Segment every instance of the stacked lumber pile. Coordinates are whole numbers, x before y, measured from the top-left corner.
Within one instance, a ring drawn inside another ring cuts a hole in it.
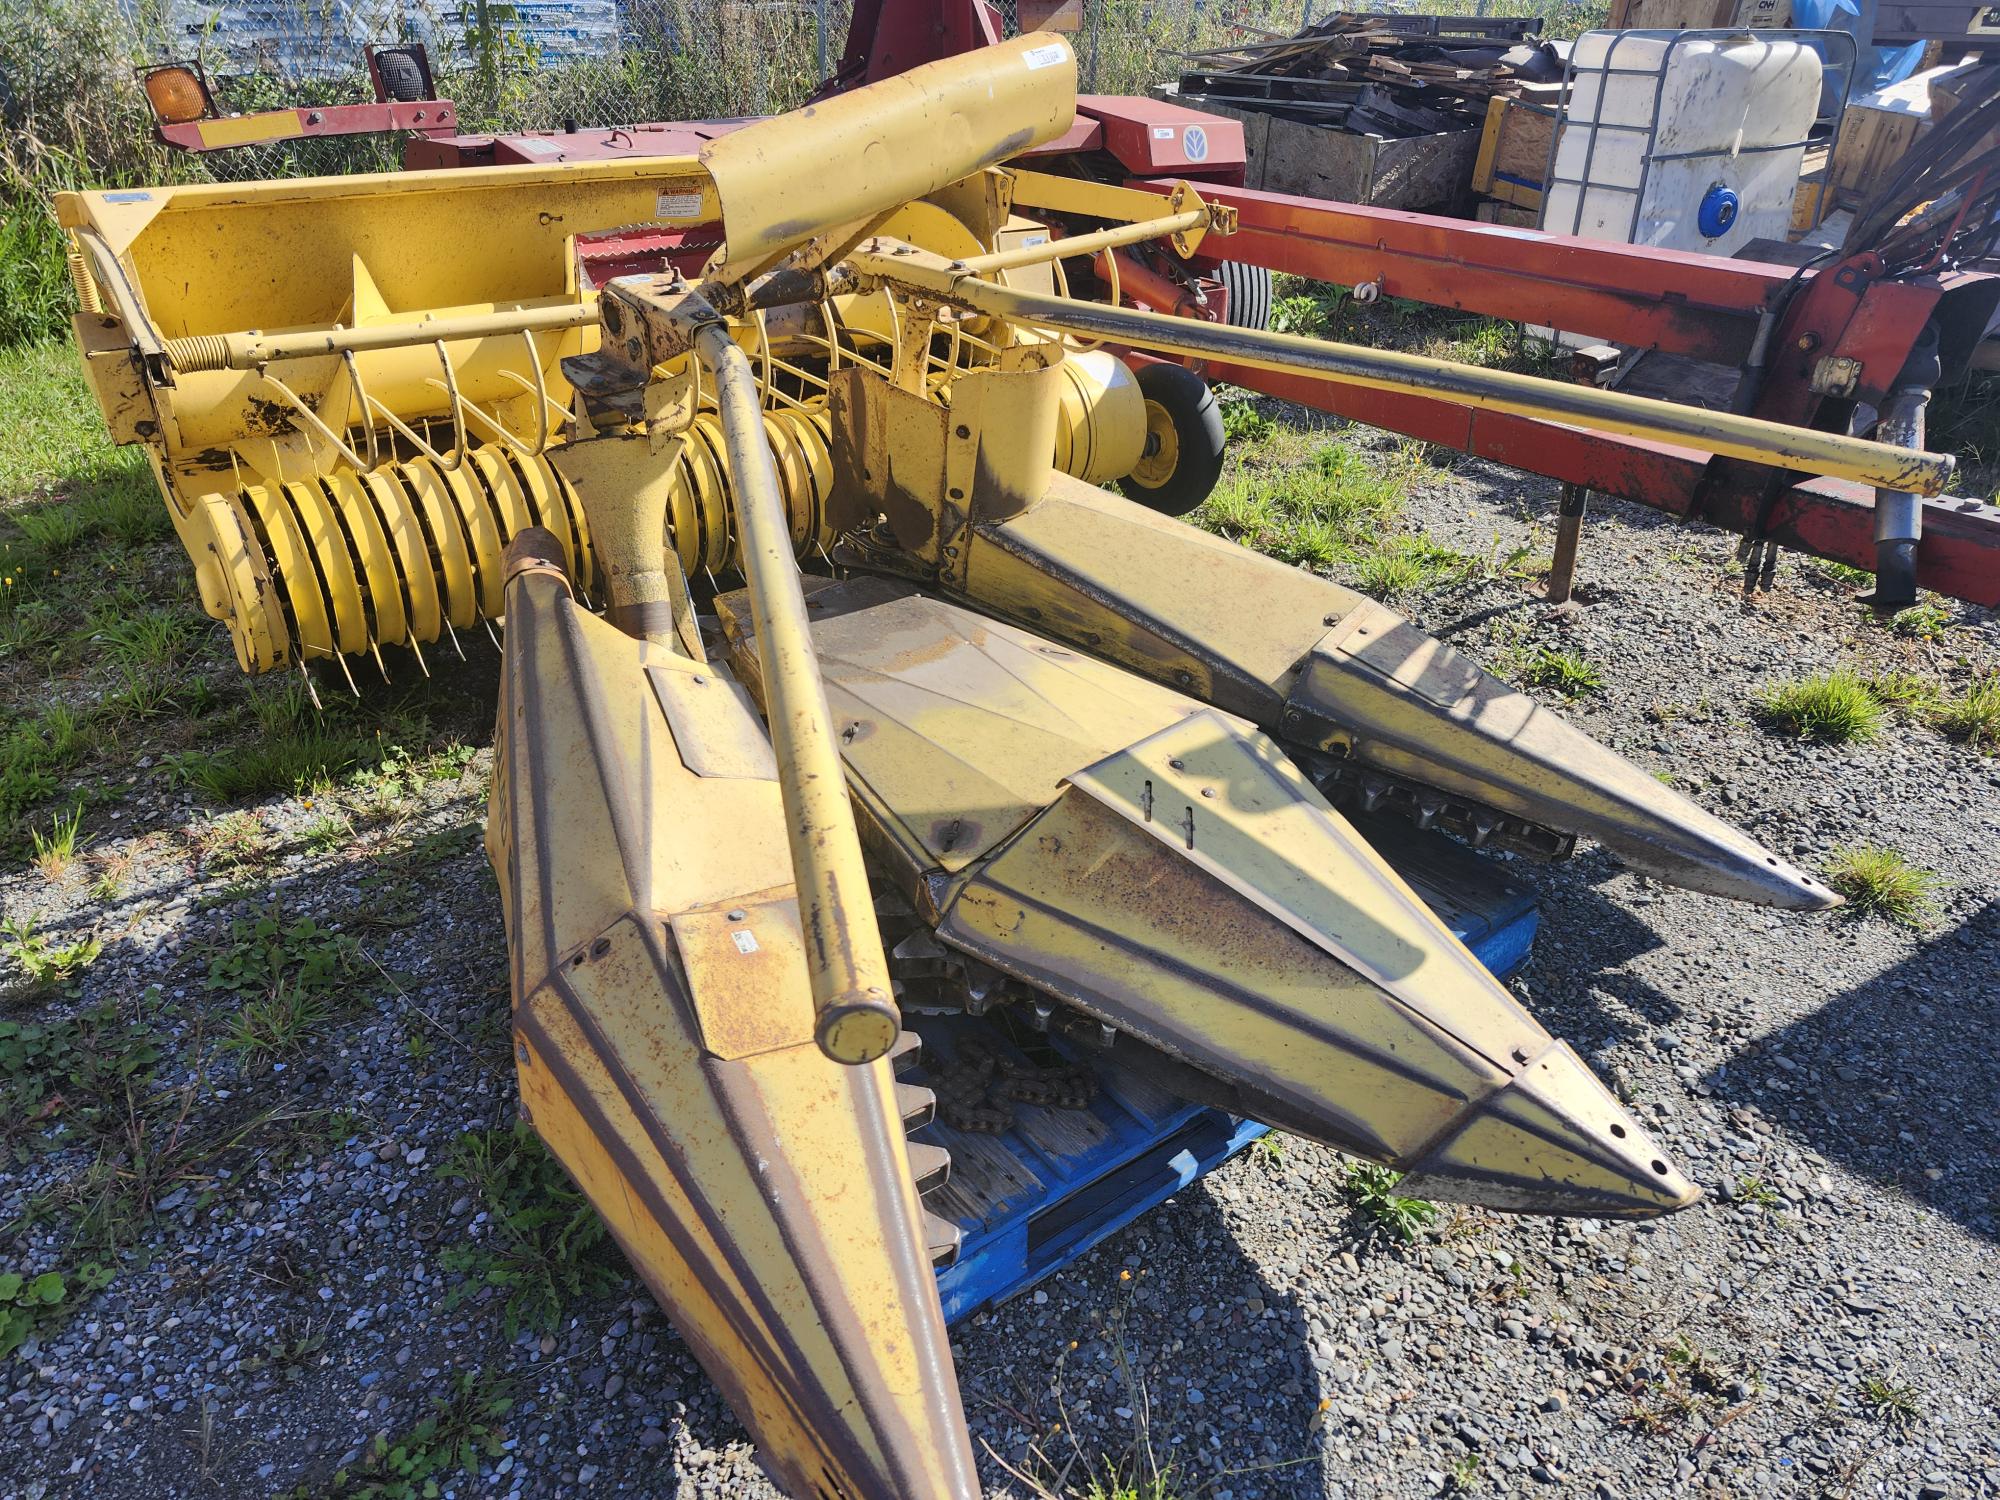
[[[1182,101],[1199,108],[1198,97],[1361,134],[1405,138],[1479,126],[1492,98],[1559,91],[1564,69],[1559,55],[1539,38],[1539,19],[1338,13],[1288,38],[1188,54],[1179,89]]]

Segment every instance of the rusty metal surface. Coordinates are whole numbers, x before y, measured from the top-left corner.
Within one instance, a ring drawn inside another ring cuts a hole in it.
[[[811,627],[847,772],[865,806],[879,808],[898,825],[895,839],[920,850],[930,866],[955,872],[980,857],[1053,800],[1072,772],[1196,710],[1193,702],[1128,673],[886,579],[859,578],[814,592]],[[736,659],[755,649],[754,631],[744,629],[739,594],[724,602]]]
[[[766,267],[813,236],[887,212],[1063,133],[1075,117],[1076,62],[1068,42],[1052,34],[1030,34],[968,56],[928,63],[860,91],[835,97],[716,139],[700,153],[721,194],[726,242],[710,265],[710,275],[735,282]]]
[[[686,767],[646,673],[660,653],[576,608],[553,565],[523,555],[507,593],[508,629],[489,843],[507,912],[522,1098],[534,1124],[582,1187],[751,1432],[766,1462],[791,1492],[908,1500],[977,1495],[890,1065],[845,1066],[826,1059],[812,1040],[813,1013],[777,784],[749,778],[699,777]],[[707,699],[722,738],[755,731],[738,697]]]
[[[862,578],[813,588],[810,611],[851,787],[865,825],[906,855],[896,868],[919,907],[935,901],[938,938],[1217,1080],[1235,1103],[1286,1127],[1390,1163],[1409,1164],[1552,1042],[1265,734],[1182,695],[894,580]],[[1553,1212],[1646,1213],[1678,1206],[1688,1194],[1640,1179],[1611,1186],[1598,1164],[1617,1151],[1611,1125],[1639,1140],[1637,1124],[1622,1115],[1560,1120],[1536,1165],[1555,1186],[1537,1203]],[[722,601],[734,658],[751,658],[738,597]],[[1494,1206],[1523,1207],[1520,1195],[1495,1189]],[[949,966],[949,952],[932,946],[926,964]]]
[[[1755,903],[1799,910],[1820,910],[1840,903],[1826,886],[1563,721],[1556,713],[1484,671],[1471,658],[1431,638],[1385,606],[1368,603],[1330,630],[1303,663],[1281,719],[1287,735],[1343,750],[1377,765],[1527,818],[1597,839],[1631,867],[1681,886]]]

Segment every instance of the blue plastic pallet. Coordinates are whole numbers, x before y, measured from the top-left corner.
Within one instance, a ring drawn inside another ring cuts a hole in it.
[[[945,1317],[951,1323],[1025,1291],[1142,1214],[1214,1169],[1261,1135],[1267,1127],[1170,1095],[1106,1057],[1064,1048],[1069,1056],[1095,1065],[1099,1094],[1086,1110],[1017,1106],[1014,1127],[1000,1135],[965,1133],[936,1120],[913,1137],[947,1148],[952,1160],[949,1181],[925,1199],[930,1211],[957,1221],[964,1235],[959,1254],[938,1276]],[[1356,819],[1368,838],[1489,970],[1504,978],[1525,962],[1540,919],[1531,893],[1510,880],[1496,863],[1436,834],[1418,832],[1405,823]],[[1006,1046],[991,1023],[968,1017],[913,1017],[927,1057],[951,1057],[961,1039],[975,1033],[991,1045]],[[922,1081],[922,1063],[909,1076]]]

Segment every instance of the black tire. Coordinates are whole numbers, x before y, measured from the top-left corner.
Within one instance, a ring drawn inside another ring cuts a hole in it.
[[[1263,267],[1225,261],[1218,264],[1217,275],[1225,289],[1228,301],[1226,321],[1229,326],[1268,331],[1273,300],[1271,271]]]
[[[1212,490],[1220,474],[1226,442],[1219,406],[1205,381],[1181,364],[1149,363],[1138,369],[1136,379],[1145,403],[1148,428],[1147,446],[1138,469],[1119,482],[1126,496],[1166,515],[1183,516],[1199,506]]]

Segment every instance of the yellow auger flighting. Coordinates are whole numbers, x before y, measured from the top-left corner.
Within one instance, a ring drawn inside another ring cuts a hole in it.
[[[427,645],[501,616],[506,622],[489,851],[504,893],[522,1103],[753,1433],[770,1470],[798,1496],[935,1497],[977,1493],[932,1267],[955,1253],[957,1227],[925,1209],[950,1160],[905,1136],[934,1101],[897,1075],[914,1048],[898,1003],[1027,1012],[1033,1026],[1107,1047],[1163,1086],[1405,1169],[1417,1194],[1528,1212],[1644,1217],[1686,1205],[1697,1192],[1622,1106],[1477,963],[1335,803],[1547,858],[1593,837],[1640,871],[1707,892],[1798,910],[1833,904],[1824,888],[1373,601],[1171,520],[1215,478],[1214,408],[1184,366],[1126,362],[1087,341],[1280,366],[1664,438],[1912,490],[1935,489],[1948,466],[1933,456],[1548,382],[1068,300],[1060,259],[1157,236],[1183,253],[1232,225],[1188,187],[1168,201],[1001,167],[1072,121],[1075,60],[1060,38],[1031,35],[724,136],[697,158],[69,195],[85,364],[115,434],[147,445],[206,603],[252,672]],[[1098,204],[1103,230],[1054,240],[1032,211],[1052,192]],[[892,902],[916,929],[885,956],[877,904]],[[621,274],[592,280],[606,235],[626,245]]]

